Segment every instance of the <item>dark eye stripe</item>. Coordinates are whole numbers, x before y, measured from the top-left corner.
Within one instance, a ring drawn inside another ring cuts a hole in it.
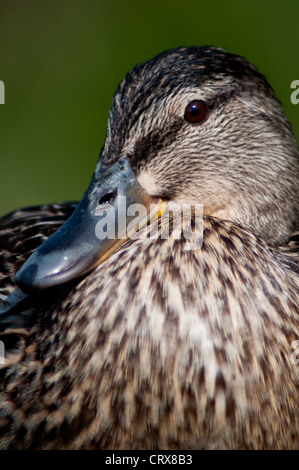
[[[207,115],[208,109],[207,104],[200,100],[195,100],[191,102],[190,102],[186,108],[185,111],[184,115],[184,119],[188,122],[193,123],[200,123],[204,121]]]

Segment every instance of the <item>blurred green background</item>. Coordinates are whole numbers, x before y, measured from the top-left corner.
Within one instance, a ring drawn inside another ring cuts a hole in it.
[[[245,56],[267,76],[281,102],[299,140],[299,107],[290,103],[290,83],[299,77],[299,0],[274,1],[240,0],[204,2],[199,0],[151,0],[147,2],[120,0],[25,0],[0,0],[0,78],[5,84],[5,105],[0,106],[0,215],[19,207],[44,203],[80,199],[89,182],[105,136],[107,115],[115,88],[128,70],[137,63],[148,59],[165,49],[183,45],[216,45]]]

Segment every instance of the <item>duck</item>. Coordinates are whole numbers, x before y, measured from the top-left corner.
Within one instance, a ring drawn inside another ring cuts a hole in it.
[[[299,447],[299,367],[294,346],[299,338],[299,153],[293,131],[267,78],[243,57],[213,46],[195,46],[170,49],[134,67],[125,77],[116,90],[109,113],[106,137],[90,184],[79,203],[65,203],[31,207],[15,211],[0,219],[0,301],[0,340],[5,353],[0,372],[0,449],[156,449],[167,450],[216,449],[294,449]]]

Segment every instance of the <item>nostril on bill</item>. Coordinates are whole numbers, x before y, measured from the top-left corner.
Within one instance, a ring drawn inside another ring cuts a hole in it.
[[[98,205],[112,204],[116,196],[117,192],[116,188],[114,191],[111,191],[106,194],[100,198]]]

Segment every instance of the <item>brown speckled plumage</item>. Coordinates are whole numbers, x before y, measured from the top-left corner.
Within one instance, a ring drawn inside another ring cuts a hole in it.
[[[299,339],[299,317],[298,234],[295,229],[298,212],[299,161],[297,147],[289,127],[265,79],[241,58],[210,48],[191,48],[167,52],[132,71],[116,91],[109,118],[108,132],[102,155],[106,163],[127,154],[141,185],[154,196],[181,202],[203,202],[205,211],[203,244],[200,250],[185,250],[185,240],[147,238],[128,241],[93,271],[80,280],[30,296],[20,295],[20,301],[2,313],[2,339],[8,345],[8,364],[0,370],[0,448],[71,449],[179,449],[206,448],[292,449],[299,447],[299,422],[298,399],[299,365],[291,362],[292,342]],[[19,211],[0,221],[1,271],[0,293],[3,299],[13,290],[13,275],[30,252],[56,229],[73,211],[75,205],[56,205]],[[188,125],[180,117],[180,110],[197,94],[209,102],[209,117],[201,126]]]

